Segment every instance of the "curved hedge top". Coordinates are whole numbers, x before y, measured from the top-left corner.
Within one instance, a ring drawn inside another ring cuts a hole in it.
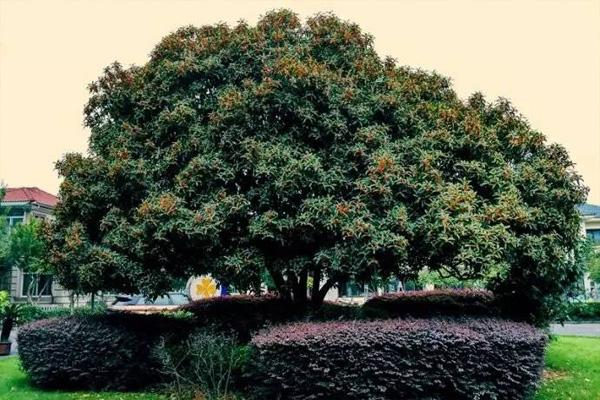
[[[308,323],[298,322],[271,327],[253,338],[251,343],[259,347],[269,345],[289,342],[297,345],[317,341],[338,339],[350,345],[364,343],[365,338],[376,340],[379,335],[388,333],[402,335],[422,334],[432,336],[456,336],[469,340],[486,340],[496,337],[500,338],[508,337],[515,341],[527,342],[533,340],[540,340],[546,336],[543,332],[526,323],[493,319],[412,319],[390,319],[370,321],[351,321],[317,322]]]
[[[462,400],[485,399],[507,400],[526,399],[533,393],[540,378],[544,362],[544,351],[547,335],[527,324],[493,319],[461,320],[419,319],[397,319],[393,320],[310,323],[298,323],[274,327],[262,332],[251,340],[257,354],[250,369],[255,398],[283,398],[291,400],[344,399],[394,400],[401,399]]]
[[[161,381],[157,362],[152,355],[153,349],[162,336],[182,338],[189,334],[192,326],[186,321],[160,315],[110,314],[100,315],[64,317],[35,321],[20,328],[18,334],[19,354],[23,368],[34,383],[42,387],[67,389],[122,390],[140,388]]]
[[[408,316],[417,317],[440,316],[498,316],[501,312],[498,306],[496,297],[491,291],[468,289],[455,290],[447,289],[437,289],[439,290],[416,291],[389,293],[373,297],[367,300],[363,306],[366,312],[373,310],[383,312],[385,316],[398,317]]]

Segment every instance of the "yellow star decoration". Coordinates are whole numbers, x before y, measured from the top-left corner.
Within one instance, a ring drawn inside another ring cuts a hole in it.
[[[196,285],[195,290],[197,294],[204,298],[207,297],[214,297],[217,293],[217,289],[215,281],[209,277],[205,276],[200,278],[200,282]]]

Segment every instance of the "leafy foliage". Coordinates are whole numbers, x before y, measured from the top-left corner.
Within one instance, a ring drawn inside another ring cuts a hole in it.
[[[486,399],[505,400],[524,399],[533,394],[542,373],[546,335],[526,324],[496,320],[466,320],[462,322],[426,319],[357,322],[301,323],[273,328],[258,335],[252,341],[256,354],[249,369],[252,377],[254,398],[311,399],[440,399]]]
[[[579,230],[579,216],[575,206],[584,200],[586,191],[564,148],[546,142],[505,99],[488,104],[479,93],[462,102],[451,88],[449,80],[440,75],[397,65],[393,59],[380,59],[373,47],[373,39],[355,24],[321,13],[302,23],[293,12],[282,10],[267,13],[254,27],[245,23],[182,28],[164,38],[153,50],[148,64],[126,68],[113,63],[91,87],[84,120],[91,129],[89,156],[69,154],[56,165],[63,178],[55,222],[49,237],[51,261],[62,286],[82,292],[106,291],[160,294],[171,288],[174,279],[207,272],[241,290],[258,290],[262,271],[268,271],[280,295],[305,303],[309,275],[312,279],[312,300],[320,304],[328,289],[344,278],[368,281],[371,276],[414,278],[423,267],[462,279],[487,279],[489,288],[508,297],[507,304],[519,304],[524,319],[542,321],[551,314],[565,288],[579,276],[571,256]]]
[[[598,284],[600,284],[600,254],[595,254],[595,256],[590,260],[589,269],[590,277],[592,280]]]
[[[18,335],[19,353],[23,367],[33,383],[44,388],[114,390],[135,389],[157,383],[161,377],[157,370],[159,363],[152,355],[152,350],[158,343],[162,335],[185,335],[190,331],[190,327],[185,321],[157,315],[152,316],[115,314],[113,315],[75,316],[37,321],[20,328]]]
[[[34,304],[24,304],[21,313],[21,324],[23,324],[45,319],[73,316],[84,316],[101,315],[106,313],[106,306],[102,303],[96,305],[93,309],[89,306],[75,307],[72,309],[69,307],[65,307],[43,308]]]
[[[8,305],[9,303],[9,293],[6,291],[0,291],[0,310],[4,308],[4,306]]]
[[[24,317],[24,305],[11,303],[9,293],[5,291],[0,291],[0,342],[5,342],[9,341],[10,335],[14,327],[25,322]]]
[[[566,319],[576,321],[600,321],[600,301],[590,301],[588,302],[576,302],[568,303],[565,308],[564,313]]]
[[[42,239],[42,222],[36,219],[32,219],[29,221],[12,227],[8,236],[8,243],[5,262],[12,266],[27,270],[38,270],[43,269],[43,264],[45,252],[44,242]]]
[[[11,333],[14,327],[22,322],[24,305],[23,304],[9,303],[3,306],[0,310],[0,321],[1,325],[0,336],[0,341],[5,342],[9,341]]]
[[[600,285],[600,249],[597,249],[594,242],[589,238],[588,238],[577,248],[576,255],[579,261],[585,265],[581,268],[585,271],[589,273],[590,279]]]

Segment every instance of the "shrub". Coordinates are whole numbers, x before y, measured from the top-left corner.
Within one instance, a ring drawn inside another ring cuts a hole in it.
[[[495,300],[492,292],[481,290],[462,289],[460,290],[437,290],[406,292],[385,294],[371,298],[363,305],[363,311],[366,315],[396,317],[404,317],[408,316],[417,317],[446,316],[497,316],[499,312],[495,305]]]
[[[546,335],[527,324],[493,319],[452,320],[434,319],[390,319],[375,321],[356,321],[313,323],[297,323],[275,327],[260,333],[251,342],[255,352],[248,374],[253,383],[252,395],[256,398],[283,399],[435,399],[477,399],[512,400],[526,398],[534,392],[542,370]]]
[[[227,334],[206,330],[196,332],[181,344],[169,345],[163,340],[156,350],[157,357],[161,363],[161,371],[167,379],[166,387],[172,398],[183,400],[186,399],[190,400],[200,398],[208,400],[231,399],[233,384],[248,356],[248,347],[237,345],[235,339]]]
[[[595,301],[591,302],[582,302],[568,303],[565,307],[565,313],[566,319],[574,321],[595,321],[600,320],[600,302]]]
[[[62,317],[73,316],[79,316],[98,315],[106,313],[106,305],[101,303],[93,309],[88,306],[71,308],[66,307],[43,308],[33,304],[27,304],[23,306],[21,323],[28,323],[39,320]]]
[[[198,327],[213,327],[220,331],[231,331],[242,343],[250,340],[251,334],[268,324],[287,321],[296,317],[302,313],[300,309],[289,301],[279,297],[271,296],[257,296],[241,295],[237,296],[217,297],[196,301],[180,307],[179,310],[187,311],[193,314],[194,323]]]
[[[307,317],[308,320],[315,321],[350,320],[362,319],[364,316],[361,307],[355,305],[343,304],[326,301],[322,305],[315,309],[311,310]]]
[[[189,324],[182,320],[156,315],[149,316],[130,314],[108,314],[92,316],[75,316],[36,321],[21,328],[18,335],[19,352],[23,367],[35,385],[47,388],[74,389],[108,389],[121,390],[141,388],[157,381],[157,362],[151,354],[152,349],[163,335],[175,338],[190,332]]]

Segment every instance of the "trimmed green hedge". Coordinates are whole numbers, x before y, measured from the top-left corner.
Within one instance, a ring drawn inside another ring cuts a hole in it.
[[[600,301],[595,301],[593,302],[580,302],[568,303],[565,307],[564,315],[567,320],[576,321],[600,321]]]
[[[316,323],[296,323],[267,330],[254,337],[252,343],[255,353],[248,374],[254,399],[352,399],[394,400],[398,399],[459,400],[487,399],[502,400],[525,399],[535,391],[541,375],[547,336],[528,324],[490,319],[470,320],[410,319],[392,319],[375,321],[355,321]]]

